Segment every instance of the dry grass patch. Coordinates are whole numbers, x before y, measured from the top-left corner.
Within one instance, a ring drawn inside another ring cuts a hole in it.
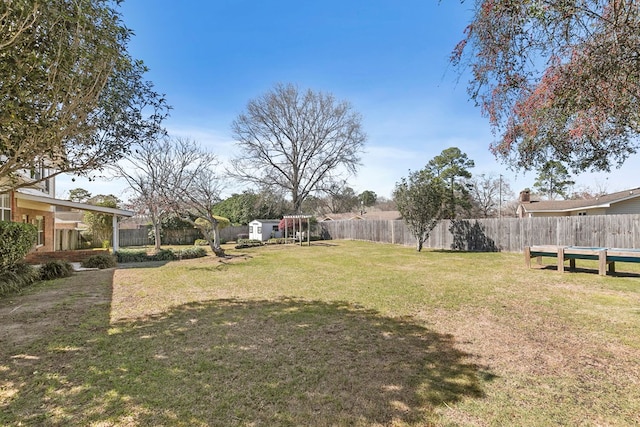
[[[0,401],[4,411],[0,418],[3,425],[35,424],[42,425],[288,425],[421,425],[435,414],[433,409],[444,403],[451,404],[466,396],[480,397],[482,393],[475,366],[467,363],[465,354],[454,347],[452,339],[406,321],[381,317],[378,313],[348,304],[293,300],[265,301],[218,300],[210,302],[189,304],[134,322],[103,323],[103,330],[48,339],[30,348],[28,355],[19,354],[2,361],[8,368],[2,375],[5,392]],[[105,320],[105,311],[96,317]]]

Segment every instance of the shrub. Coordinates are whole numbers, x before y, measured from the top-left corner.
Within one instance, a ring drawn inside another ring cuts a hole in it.
[[[74,270],[72,265],[68,262],[59,260],[51,261],[46,263],[41,266],[39,271],[41,280],[52,280],[54,279],[68,277],[72,275]]]
[[[194,241],[194,246],[209,246],[209,242],[205,239],[198,239]],[[226,244],[227,242],[227,240],[222,238],[220,238],[220,244]]]
[[[272,238],[267,241],[267,244],[280,244],[293,243],[296,241],[292,238]]]
[[[96,268],[100,269],[111,268],[116,266],[116,259],[114,256],[107,254],[97,254],[90,257],[80,264],[85,268]]]
[[[0,272],[11,268],[20,261],[24,259],[25,255],[31,250],[37,239],[37,230],[33,225],[20,223],[0,221]]]
[[[15,264],[0,272],[0,296],[4,296],[21,290],[31,285],[39,280],[40,274],[38,269],[30,265],[21,262]]]
[[[146,250],[120,250],[116,252],[117,263],[121,263],[142,262],[149,260]]]
[[[236,249],[240,249],[254,247],[261,246],[263,245],[262,241],[254,239],[239,239],[236,246],[235,247]]]
[[[166,261],[170,261],[175,260],[178,258],[176,254],[170,249],[161,249],[153,255],[148,257],[150,259],[148,260]]]
[[[146,250],[121,250],[116,253],[117,259],[119,263],[126,263],[152,261],[171,261],[181,259],[186,259],[202,257],[207,255],[206,249],[201,247],[194,247],[176,251],[169,249],[162,249],[154,254],[147,254]]]
[[[190,259],[204,257],[207,255],[207,251],[202,247],[195,247],[191,248],[188,248],[178,251],[176,255],[180,259]]]
[[[249,234],[247,233],[240,233],[242,234],[238,234],[236,240],[237,243],[240,243],[240,240],[245,240],[249,238]]]

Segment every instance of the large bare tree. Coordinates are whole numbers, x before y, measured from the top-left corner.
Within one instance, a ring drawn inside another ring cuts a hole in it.
[[[114,162],[127,152],[132,142],[155,136],[162,131],[160,125],[168,110],[164,99],[143,76],[146,71],[144,64],[128,55],[127,46],[131,33],[122,23],[117,7],[118,1],[100,0],[21,0],[0,2],[0,115],[0,191],[33,184],[34,180],[24,181],[24,174],[44,168],[52,169],[54,175],[61,173],[87,174]],[[48,178],[34,173],[35,182]]]
[[[474,0],[475,14],[466,31],[466,35],[453,52],[453,61],[465,67],[469,66],[472,73],[469,91],[473,99],[480,104],[500,138],[491,146],[493,153],[524,170],[538,169],[549,160],[559,161],[575,170],[607,170],[622,163],[640,148],[640,2],[627,0]]]
[[[292,84],[279,84],[271,91],[249,102],[245,112],[239,115],[232,124],[232,130],[241,152],[232,160],[232,174],[236,177],[259,185],[283,189],[290,193],[294,210],[299,213],[302,202],[314,191],[321,191],[355,173],[360,160],[360,154],[366,139],[361,124],[361,117],[348,102],[336,100],[332,95],[310,90],[302,91]]]

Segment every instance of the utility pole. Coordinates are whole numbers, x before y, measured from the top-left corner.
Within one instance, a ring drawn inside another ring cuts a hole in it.
[[[501,219],[502,217],[501,213],[502,201],[502,181],[503,177],[501,173],[499,176],[499,200],[498,231],[498,247],[500,248],[503,246],[501,245],[502,239],[501,241],[502,235],[502,223]]]
[[[502,196],[502,179],[503,177],[501,173],[499,176],[499,211],[498,218],[501,219],[501,214]]]

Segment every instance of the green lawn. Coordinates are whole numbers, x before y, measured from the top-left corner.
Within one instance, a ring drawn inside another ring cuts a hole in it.
[[[132,264],[109,270],[78,273],[70,278],[39,284],[22,294],[0,300],[0,426],[38,425],[329,426],[521,425],[534,426],[565,425],[640,425],[640,265],[618,264],[619,276],[600,277],[595,270],[559,274],[554,268],[526,270],[522,254],[430,251],[419,253],[410,248],[364,242],[328,241],[305,247],[282,245],[239,250],[227,249],[231,259],[206,258],[165,263]],[[595,264],[578,264],[595,269]]]

